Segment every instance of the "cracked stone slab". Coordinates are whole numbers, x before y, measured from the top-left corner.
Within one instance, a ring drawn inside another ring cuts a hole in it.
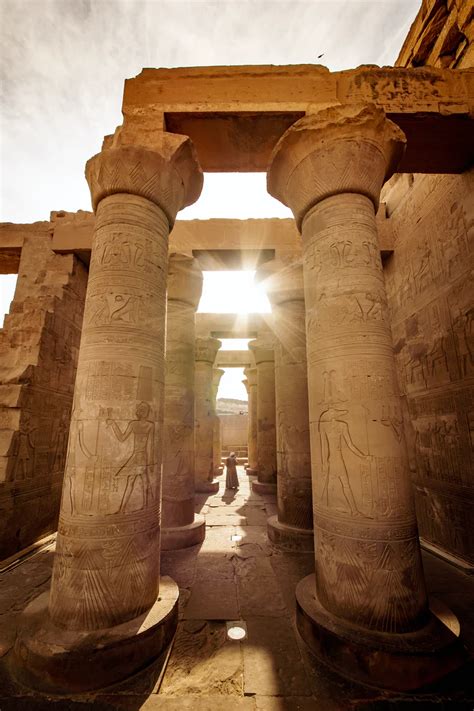
[[[251,616],[280,617],[288,614],[288,612],[277,582],[273,576],[262,577],[250,577],[237,577],[237,590],[241,614],[244,620]]]
[[[236,586],[233,580],[218,580],[209,578],[207,581],[198,581],[193,585],[190,598],[184,612],[183,619],[216,620],[231,620],[240,618],[237,596]]]
[[[233,561],[233,554],[230,552],[224,555],[222,554],[218,555],[211,552],[209,553],[203,552],[199,558],[196,570],[196,582],[208,581],[211,579],[219,580],[224,579],[233,580],[235,573]]]
[[[196,619],[180,623],[166,673],[159,695],[179,696],[181,702],[183,695],[199,695],[211,696],[217,694],[228,704],[225,711],[233,707],[234,697],[243,696],[243,664],[240,643],[228,640],[225,624]]]
[[[169,575],[181,587],[186,588],[191,586],[194,581],[196,576],[197,556],[199,552],[199,546],[194,546],[191,548],[173,551],[161,551],[161,575]]]

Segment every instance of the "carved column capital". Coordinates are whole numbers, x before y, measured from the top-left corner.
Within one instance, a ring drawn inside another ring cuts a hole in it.
[[[190,139],[185,136],[163,132],[157,150],[152,150],[139,146],[124,146],[104,149],[87,162],[85,172],[91,193],[93,210],[95,210],[102,199],[117,193],[126,193],[146,198],[158,206],[165,214],[172,228],[177,212],[197,200],[202,190],[203,176],[194,147]]]
[[[267,177],[267,189],[271,195],[291,208],[300,231],[305,216],[312,207],[325,198],[342,193],[357,193],[368,196],[377,210],[381,186],[393,173],[404,152],[406,139],[400,128],[386,117],[384,111],[372,104],[336,106],[304,117],[291,126],[280,139],[273,150]]]
[[[218,368],[214,368],[213,371],[213,386],[216,390],[216,393],[220,382],[221,378],[224,373],[224,369]]]
[[[248,347],[254,354],[256,364],[258,365],[265,362],[274,362],[274,342],[272,338],[265,336],[265,338],[259,338],[249,342]]]
[[[257,368],[245,368],[244,371],[248,384],[249,388],[257,385]]]
[[[183,302],[193,307],[194,311],[196,311],[201,297],[203,280],[202,272],[198,264],[197,260],[190,256],[179,253],[171,253],[169,256],[168,271],[168,283],[167,296],[168,300]]]
[[[272,260],[258,269],[256,275],[257,280],[264,289],[273,307],[292,301],[304,301],[304,294],[303,271],[302,260],[298,260],[286,265],[276,260]]]
[[[214,338],[196,338],[195,357],[195,361],[201,361],[209,363],[213,365],[218,351],[222,342]]]

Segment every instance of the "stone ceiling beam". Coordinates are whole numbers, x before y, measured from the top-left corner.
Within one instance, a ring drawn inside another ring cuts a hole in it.
[[[124,119],[122,134],[126,142],[153,146],[162,129],[190,136],[196,147],[203,170],[209,172],[258,172],[266,170],[272,149],[282,134],[301,117],[335,105],[372,103],[383,110],[406,134],[408,141],[407,151],[399,167],[399,172],[455,173],[464,171],[474,158],[474,71],[469,69],[456,71],[429,67],[409,68],[364,65],[355,69],[332,73],[321,65],[201,67],[166,69],[144,69],[137,77],[126,80],[122,108]]]

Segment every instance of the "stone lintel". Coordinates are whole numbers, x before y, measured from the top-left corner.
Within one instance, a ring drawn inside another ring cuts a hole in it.
[[[262,66],[196,67],[168,69],[145,69],[136,77],[125,81],[123,102],[124,126],[129,141],[137,142],[154,139],[147,127],[151,120],[163,120],[167,131],[188,135],[196,147],[203,170],[209,172],[265,171],[273,147],[280,136],[296,121],[306,114],[317,112],[329,106],[365,103],[373,103],[384,111],[408,136],[408,151],[399,168],[400,172],[447,173],[464,171],[474,157],[474,142],[472,126],[474,115],[474,72],[468,69],[456,71],[431,67],[406,68],[363,65],[355,69],[332,73],[322,65],[299,65],[283,66],[261,65]]]
[[[215,366],[219,368],[240,367],[248,368],[255,367],[255,362],[254,357],[251,351],[221,351],[218,352],[216,359]]]
[[[254,265],[258,263],[262,254],[266,262],[268,256],[284,259],[300,258],[302,248],[301,241],[293,219],[259,219],[239,220],[235,219],[177,220],[169,239],[170,251],[191,255],[197,252],[201,268],[223,269],[252,268],[246,260],[251,255]],[[29,224],[0,223],[0,273],[16,273],[25,235],[53,234],[52,249],[61,254],[74,253],[84,264],[89,265],[95,221],[94,213],[83,211],[72,213],[60,211],[53,213],[51,222],[37,222]],[[385,206],[382,202],[377,215],[378,236],[382,259],[393,254],[394,240],[391,222],[386,216]],[[204,265],[199,254],[207,253]]]

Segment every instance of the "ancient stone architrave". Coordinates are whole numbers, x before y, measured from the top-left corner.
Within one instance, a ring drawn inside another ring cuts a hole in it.
[[[257,426],[258,422],[257,409],[258,394],[257,396],[257,368],[246,368],[244,372],[246,376],[248,385],[248,465],[247,474],[258,474],[257,447]]]
[[[455,641],[428,611],[403,429],[387,423],[387,411],[402,419],[382,269],[376,238],[375,215],[382,183],[394,170],[402,154],[405,140],[403,133],[374,106],[346,106],[326,110],[298,121],[280,140],[274,150],[268,177],[269,193],[291,207],[302,234],[306,313],[309,397],[313,483],[316,575],[303,579],[297,589],[299,631],[317,654],[328,657],[337,666],[344,657],[344,673],[383,686],[414,689],[459,664],[459,657],[447,655]],[[443,651],[445,663],[440,667],[435,655],[423,653],[426,646]],[[360,664],[350,662],[355,649],[371,672],[367,677]]]
[[[217,352],[222,344],[219,340],[212,338],[197,338],[195,346],[195,490],[202,493],[218,491],[219,486],[218,482],[213,482],[214,470],[214,434],[215,408],[213,404],[213,367]]]
[[[202,290],[202,273],[195,259],[183,254],[171,253],[169,259],[167,301],[166,356],[163,438],[162,520],[161,547],[165,550],[187,547],[202,542],[205,534],[204,517],[194,514],[194,387],[195,363],[195,316]]]
[[[276,262],[270,262],[259,269],[257,275],[272,304],[272,325],[275,338],[275,370],[278,514],[268,519],[268,534],[273,543],[289,549],[300,549],[313,550],[313,520],[309,423],[304,291],[303,286],[303,267],[300,261],[286,266]]]
[[[221,430],[221,422],[217,412],[217,394],[220,381],[225,371],[220,368],[213,368],[212,395],[212,402],[214,413],[213,438],[213,450],[214,472],[215,477],[222,474],[223,468],[222,461]]]
[[[257,493],[276,493],[277,475],[276,444],[275,378],[274,341],[272,337],[268,336],[264,339],[260,338],[249,342],[249,348],[253,353],[255,358],[257,374],[257,464],[258,480],[251,483]]]
[[[107,148],[87,162],[86,171],[96,219],[61,507],[49,603],[49,616],[37,622],[40,627],[33,635],[31,618],[27,616],[25,630],[18,638],[16,652],[38,684],[48,683],[43,672],[51,666],[51,677],[67,688],[72,674],[66,655],[54,655],[51,645],[61,639],[60,628],[67,631],[65,646],[73,652],[88,631],[87,646],[91,644],[90,663],[84,662],[79,673],[81,688],[105,685],[140,668],[166,644],[176,622],[177,587],[167,594],[167,608],[159,599],[160,522],[165,325],[168,235],[177,211],[198,198],[203,177],[188,138],[163,133],[160,152],[136,147]],[[132,634],[137,652],[114,669],[114,664],[100,668],[100,658],[114,657],[114,651],[123,641]],[[158,604],[156,611],[146,624],[147,614]],[[100,630],[99,648],[93,633]],[[103,630],[112,628],[109,638]],[[127,621],[136,620],[130,629]]]
[[[67,448],[67,443],[87,281],[87,269],[72,255],[56,255],[52,250],[51,234],[26,235],[22,250],[16,289],[10,311],[0,334],[0,559],[9,556],[56,529]]]

